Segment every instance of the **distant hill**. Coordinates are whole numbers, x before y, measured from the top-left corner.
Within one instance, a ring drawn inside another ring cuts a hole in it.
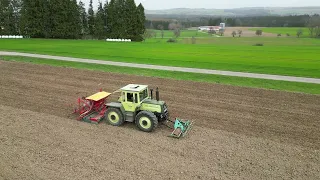
[[[168,15],[191,16],[244,16],[256,16],[281,15],[279,16],[288,15],[293,15],[316,14],[320,14],[320,6],[314,6],[312,7],[265,7],[267,8],[259,7],[255,7],[228,9],[207,9],[203,8],[199,9],[184,8],[180,8],[161,10],[145,10],[146,15]]]

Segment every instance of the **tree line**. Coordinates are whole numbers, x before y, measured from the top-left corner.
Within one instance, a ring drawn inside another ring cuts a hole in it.
[[[310,37],[320,38],[320,15],[316,14],[312,15],[303,15],[281,16],[268,16],[246,17],[201,17],[189,19],[182,18],[178,19],[173,18],[164,20],[147,20],[145,24],[147,29],[153,29],[164,30],[172,30],[172,24],[179,24],[179,29],[184,29],[192,27],[207,26],[219,26],[220,23],[226,23],[226,27],[298,27],[297,34],[298,38],[302,33],[300,27],[306,27],[309,29],[309,33]],[[238,33],[234,32],[231,34],[234,36]],[[216,33],[213,30],[212,33]],[[241,36],[241,32],[239,35]]]
[[[226,26],[233,27],[242,27],[240,26],[247,27],[307,27],[307,23],[312,16],[318,16],[317,15],[302,15],[280,16],[257,16],[235,17],[204,17],[200,16],[191,18],[181,18],[174,16],[171,17],[167,16],[165,20],[156,20],[160,18],[154,20],[150,17],[146,22],[146,27],[149,28],[156,27],[160,24],[163,25],[165,30],[169,29],[169,25],[173,20],[177,20],[181,23],[183,27],[187,28],[191,27],[208,26],[218,26],[222,22],[226,23]],[[147,15],[147,17],[149,16],[151,15]]]
[[[125,39],[130,39],[133,41],[142,41],[145,30],[145,26],[144,26],[146,19],[143,5],[140,3],[137,7],[134,0],[107,0],[103,5],[101,1],[98,4],[97,11],[94,11],[92,1],[90,0],[89,8],[86,10],[85,5],[81,0],[78,4],[76,0],[0,0],[0,35],[22,35],[34,38],[76,39],[87,38],[102,39],[106,38]]]

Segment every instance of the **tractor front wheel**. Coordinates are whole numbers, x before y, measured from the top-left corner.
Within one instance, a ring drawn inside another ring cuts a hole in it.
[[[158,126],[158,118],[152,112],[146,111],[142,111],[138,113],[135,119],[136,124],[138,128],[142,131],[147,132],[151,132],[155,128]]]
[[[106,119],[107,123],[108,123],[114,126],[119,126],[123,124],[124,122],[124,120],[122,112],[117,108],[111,108],[113,107],[109,108],[108,109],[106,112]]]

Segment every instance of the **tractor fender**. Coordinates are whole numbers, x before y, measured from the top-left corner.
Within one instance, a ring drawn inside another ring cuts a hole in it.
[[[124,116],[125,114],[125,110],[122,105],[121,103],[115,102],[110,102],[112,103],[108,103],[106,104],[107,108],[111,107],[120,109]]]

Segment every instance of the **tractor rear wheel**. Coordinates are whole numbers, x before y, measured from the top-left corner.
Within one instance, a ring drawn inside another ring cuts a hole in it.
[[[138,128],[142,131],[147,132],[151,132],[155,128],[158,126],[158,117],[157,119],[156,115],[151,112],[147,111],[142,111],[138,113],[135,119],[136,124]]]
[[[122,112],[118,108],[114,108],[110,107],[106,112],[106,119],[107,123],[108,123],[114,126],[119,126],[123,124],[124,122],[124,120]]]

